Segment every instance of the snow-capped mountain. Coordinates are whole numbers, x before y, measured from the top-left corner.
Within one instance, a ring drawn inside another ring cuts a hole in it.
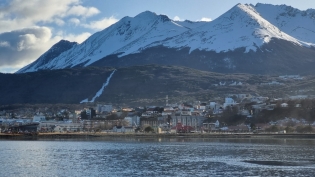
[[[271,23],[276,26],[282,31],[299,40],[310,45],[315,46],[315,9],[310,9],[303,11],[299,10],[290,6],[282,5],[274,5],[257,3],[256,6],[251,5],[263,18],[267,20]]]
[[[263,18],[259,14],[252,6],[248,5],[238,4],[227,12],[213,21],[197,28],[188,31],[166,41],[161,41],[161,45],[172,48],[177,48],[190,47],[190,52],[197,49],[202,50],[215,51],[218,53],[223,51],[224,52],[237,49],[238,48],[245,47],[247,53],[251,50],[255,51],[264,44],[269,42],[273,38],[289,41],[298,45],[302,44],[296,39],[283,32]]]
[[[279,64],[296,62],[297,56],[302,56],[302,63],[308,66],[309,62],[314,63],[314,50],[309,47],[315,45],[314,10],[301,11],[285,5],[281,6],[258,4],[256,6],[247,4],[238,4],[216,19],[210,22],[173,21],[164,15],[158,15],[152,12],[146,11],[134,17],[125,17],[116,23],[105,29],[94,34],[81,44],[75,45],[70,49],[62,52],[54,58],[40,62],[44,59],[40,58],[33,63],[18,71],[19,73],[36,71],[42,69],[58,69],[78,66],[83,67],[91,65],[120,66],[128,66],[153,63],[162,64],[180,65],[192,67],[205,70],[218,71],[220,67],[231,69],[238,72],[246,72],[246,69],[236,70],[242,63],[251,63],[251,65],[257,65],[256,70],[250,73],[256,72],[257,68],[262,71],[261,63],[269,60],[275,62],[274,57]],[[284,72],[295,70],[288,64],[284,68]],[[192,54],[195,51],[203,51],[193,56]],[[259,58],[256,63],[250,58]],[[274,63],[269,65],[265,64],[269,69]],[[301,64],[300,68],[304,68]]]
[[[81,44],[75,46],[70,50],[63,53],[50,62],[40,66],[35,66],[33,65],[18,72],[28,72],[35,71],[39,69],[58,69],[68,67],[73,67],[80,64],[87,66],[96,61],[108,55],[119,53],[122,56],[141,51],[143,47],[154,42],[164,40],[182,33],[183,32],[189,30],[189,28],[178,24],[171,20],[166,15],[158,15],[148,11],[141,13],[133,18],[129,17],[125,17],[118,22],[103,30],[94,34]]]

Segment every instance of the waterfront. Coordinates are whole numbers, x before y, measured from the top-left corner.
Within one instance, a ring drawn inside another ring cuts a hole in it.
[[[0,176],[312,176],[315,168],[315,155],[314,151],[315,144],[315,140],[311,139],[293,139],[243,138],[239,139],[233,138],[164,138],[150,137],[146,138],[128,137],[110,137],[100,140],[91,139],[39,140],[34,141],[6,140],[0,141],[1,158]]]

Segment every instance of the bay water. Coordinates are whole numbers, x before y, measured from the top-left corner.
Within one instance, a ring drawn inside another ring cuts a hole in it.
[[[74,139],[36,140],[0,140],[0,176],[73,176],[315,176],[315,140],[309,139],[245,139],[238,139],[228,138],[224,139],[182,138],[127,138],[85,139],[78,140]]]

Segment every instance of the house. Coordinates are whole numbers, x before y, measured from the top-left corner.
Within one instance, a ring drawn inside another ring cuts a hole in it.
[[[158,110],[157,112],[156,107],[151,107],[150,109],[149,107],[146,111],[146,113],[151,115],[152,114],[158,113]]]
[[[174,108],[170,106],[166,106],[165,108],[164,106],[164,111],[175,111],[175,109]]]
[[[46,119],[46,117],[42,115],[35,115],[33,118],[33,122],[39,122],[47,120]]]
[[[207,104],[206,103],[202,103],[195,106],[195,108],[199,110],[206,110],[207,106]]]
[[[246,116],[250,115],[250,111],[246,109],[241,109],[243,110],[240,110],[239,114],[245,116]]]
[[[126,131],[124,126],[114,126],[113,128],[113,132],[120,133],[125,133],[125,131]]]
[[[187,109],[183,109],[183,111],[182,109],[180,114],[184,116],[191,116],[192,114],[191,110]]]
[[[225,97],[225,103],[223,105],[224,110],[225,109],[229,106],[231,107],[235,105],[238,105],[238,103],[237,103],[231,98],[227,97],[226,99]]]
[[[206,119],[203,123],[203,130],[205,131],[209,131],[214,130],[219,128],[220,124],[218,120],[208,119]]]
[[[215,110],[218,104],[215,102],[211,101],[209,105],[211,105],[209,107],[211,108],[209,109]]]
[[[175,113],[175,109],[173,107],[167,106],[168,107],[164,107],[164,111],[162,112],[162,116],[173,115],[171,114]]]
[[[299,108],[303,106],[301,104],[297,104],[296,103],[295,107]]]
[[[165,116],[174,114],[175,111],[163,111],[162,114],[162,116]]]
[[[62,133],[63,132],[63,128],[62,127],[58,125],[59,126],[55,126],[53,130],[53,132],[58,132]]]

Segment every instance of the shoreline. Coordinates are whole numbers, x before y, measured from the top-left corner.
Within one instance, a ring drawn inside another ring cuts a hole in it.
[[[211,138],[215,139],[220,138],[231,138],[235,139],[239,138],[258,139],[262,139],[266,138],[273,139],[315,139],[315,134],[261,134],[239,133],[226,134],[212,133],[207,133],[189,134],[185,133],[177,134],[165,134],[143,133],[40,133],[32,135],[16,134],[6,134],[0,133],[0,140],[41,140],[41,139],[45,140],[49,139],[53,140],[60,139],[84,139],[95,140],[105,138],[163,138],[176,138],[189,139],[194,138],[192,139],[203,138]]]

